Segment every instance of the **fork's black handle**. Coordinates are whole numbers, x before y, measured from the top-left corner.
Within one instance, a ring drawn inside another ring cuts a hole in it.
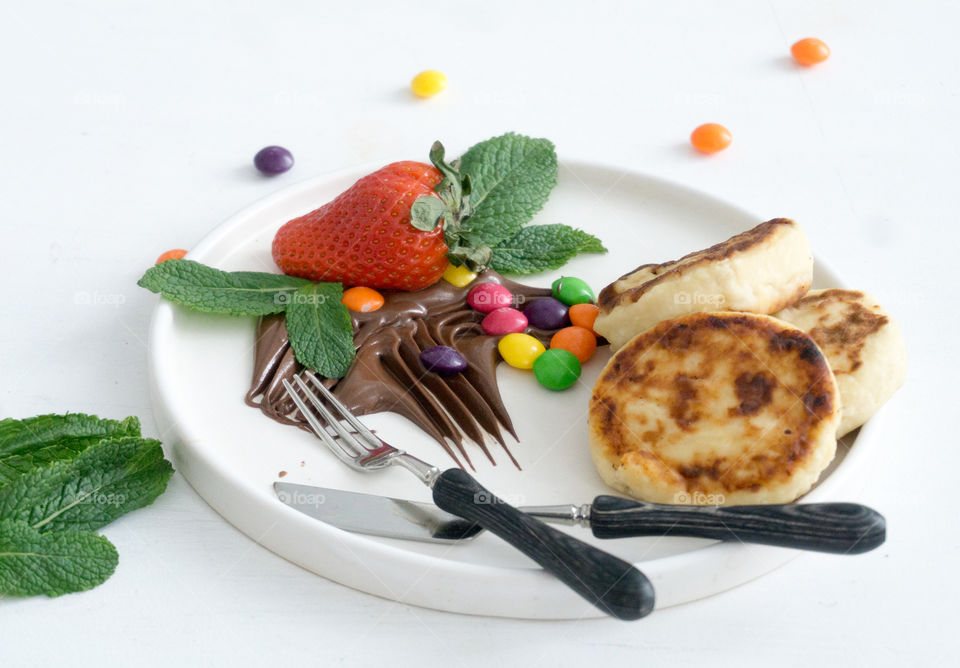
[[[462,469],[448,469],[439,476],[433,486],[433,498],[436,505],[446,511],[477,523],[517,548],[606,614],[625,620],[639,619],[652,612],[655,597],[652,585],[645,575],[629,563],[546,525],[498,499]]]
[[[885,519],[880,513],[866,506],[850,503],[825,503],[715,507],[653,504],[604,495],[596,498],[591,506],[590,525],[594,535],[600,538],[616,538],[633,536],[670,535],[699,537],[770,545],[843,554],[859,554],[876,548],[885,541]]]

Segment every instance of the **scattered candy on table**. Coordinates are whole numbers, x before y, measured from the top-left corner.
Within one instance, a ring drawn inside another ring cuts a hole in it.
[[[539,340],[530,335],[523,333],[509,333],[498,342],[498,349],[502,357],[509,365],[519,369],[531,369],[536,359],[545,352],[545,347]]]
[[[729,130],[723,126],[715,123],[707,123],[697,127],[692,133],[690,137],[691,143],[695,149],[703,153],[710,154],[724,150],[732,143],[732,136]]]
[[[423,98],[428,98],[437,94],[446,88],[447,84],[447,77],[444,73],[437,70],[426,70],[417,74],[411,82],[411,90],[417,96]]]
[[[537,357],[533,364],[532,368],[537,381],[546,388],[557,391],[564,390],[573,385],[581,375],[582,370],[581,363],[573,353],[563,349],[549,349]]]
[[[531,326],[541,329],[550,330],[560,329],[570,323],[568,316],[568,307],[558,300],[551,297],[543,297],[532,300],[524,307],[523,312]]]
[[[442,345],[438,345],[424,349],[419,356],[422,365],[429,371],[445,376],[453,375],[465,371],[468,365],[466,360],[458,351],[451,347]]]
[[[597,345],[596,337],[591,330],[577,326],[571,326],[559,330],[552,337],[550,343],[550,349],[561,349],[574,354],[580,363],[586,362],[595,352]]]
[[[505,307],[493,311],[487,314],[481,322],[481,326],[485,333],[489,335],[500,335],[521,332],[527,327],[528,323],[527,317],[517,309]]]
[[[384,298],[382,294],[372,288],[361,286],[357,286],[344,291],[341,301],[349,310],[359,312],[370,312],[375,311],[382,307],[384,303]]]
[[[471,271],[464,265],[455,265],[451,263],[444,272],[442,278],[456,287],[464,287],[474,280],[478,274]]]
[[[158,257],[155,264],[159,264],[167,260],[174,259],[182,259],[186,255],[188,251],[183,249],[172,249],[165,252]]]
[[[791,53],[794,59],[800,64],[806,66],[811,66],[822,62],[828,59],[831,53],[829,47],[821,40],[814,38],[806,38],[798,41],[791,46]]]
[[[279,146],[269,146],[260,150],[254,157],[254,166],[262,173],[268,175],[275,175],[283,173],[289,170],[294,165],[294,159],[289,150]]]
[[[513,303],[513,296],[508,289],[499,284],[487,282],[479,284],[470,290],[467,296],[466,300],[469,306],[475,310],[482,313],[488,313],[499,308],[510,307]]]
[[[573,277],[561,277],[553,282],[552,287],[553,297],[557,299],[561,302],[569,306],[582,303],[590,303],[594,301],[595,297],[593,291],[587,283],[581,279]]]
[[[593,326],[599,313],[599,309],[596,305],[588,303],[572,305],[569,310],[569,319],[571,324],[577,326],[593,331]]]

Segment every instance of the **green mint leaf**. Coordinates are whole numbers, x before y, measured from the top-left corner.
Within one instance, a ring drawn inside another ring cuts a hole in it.
[[[129,417],[121,421],[105,419],[79,413],[62,415],[43,415],[21,420],[9,418],[0,421],[0,486],[10,482],[18,476],[55,461],[75,457],[92,445],[107,437],[140,436],[140,423],[136,417]]]
[[[352,324],[348,310],[342,303],[342,286],[339,282],[306,285],[292,295],[286,310],[286,325],[291,344],[298,362],[328,378],[340,378],[345,375],[355,355]]]
[[[0,489],[0,519],[23,522],[43,533],[68,529],[95,530],[130,511],[151,504],[164,490],[174,469],[164,457],[159,441],[135,437],[104,440],[90,447],[73,459],[60,461],[18,477]]]
[[[0,596],[30,596],[44,594],[51,597],[90,589],[102,583],[112,575],[118,563],[117,550],[106,538],[87,531],[71,530],[62,532],[42,534],[24,522],[0,520]]]
[[[443,201],[436,197],[427,195],[416,199],[411,207],[410,221],[413,227],[422,231],[433,231],[446,212],[447,208]]]
[[[190,260],[176,259],[165,261],[150,268],[138,282],[140,286],[159,294],[173,302],[199,311],[240,316],[253,315],[264,315],[282,312],[291,294],[301,287],[312,284],[308,280],[285,275],[260,272],[225,272]]]
[[[529,274],[549,270],[558,269],[575,256],[581,253],[604,253],[606,250],[599,239],[581,230],[561,224],[527,226],[493,249],[492,268],[501,273],[514,274]]]
[[[464,235],[493,247],[514,236],[542,208],[557,180],[558,165],[553,143],[545,139],[535,139],[511,133],[476,144],[461,157],[459,171],[470,180],[470,202],[473,212],[464,225]]]

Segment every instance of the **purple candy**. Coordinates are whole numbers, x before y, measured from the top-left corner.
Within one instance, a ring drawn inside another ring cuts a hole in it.
[[[481,326],[484,332],[489,335],[502,335],[522,332],[528,326],[528,319],[524,314],[513,308],[499,308],[487,314],[481,322]]]
[[[287,171],[293,166],[294,162],[292,154],[285,148],[278,146],[269,146],[260,150],[254,157],[254,166],[262,173],[268,175],[276,175]]]
[[[523,312],[532,327],[547,330],[556,330],[568,326],[570,322],[568,314],[569,307],[553,297],[542,297],[534,300],[527,304]]]
[[[419,358],[423,366],[429,371],[445,376],[452,375],[463,372],[467,369],[467,362],[463,356],[456,350],[450,346],[437,345],[425,349],[420,353]]]

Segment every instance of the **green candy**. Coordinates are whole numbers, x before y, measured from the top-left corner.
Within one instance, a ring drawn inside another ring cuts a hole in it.
[[[580,362],[574,354],[566,350],[560,349],[550,349],[539,355],[533,363],[533,372],[538,382],[548,389],[557,391],[566,389],[573,385],[581,375],[582,370]]]
[[[555,298],[569,306],[584,303],[593,303],[595,300],[595,296],[589,285],[583,280],[578,278],[565,276],[553,282],[552,287],[552,293]]]

